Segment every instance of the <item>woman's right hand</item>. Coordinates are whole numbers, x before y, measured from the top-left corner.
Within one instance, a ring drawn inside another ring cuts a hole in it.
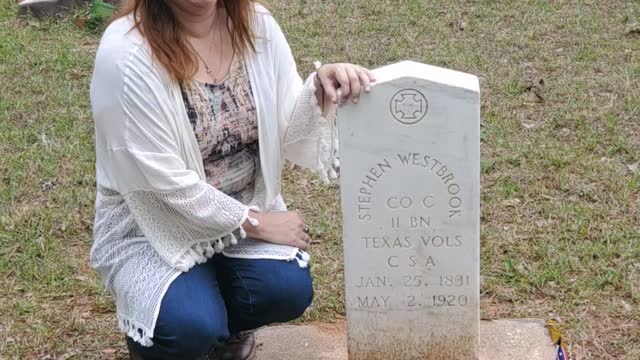
[[[249,216],[258,220],[259,226],[253,226],[248,220],[242,225],[248,236],[276,244],[287,245],[305,250],[309,247],[310,239],[308,234],[304,231],[306,227],[303,219],[297,212],[291,211],[277,212],[263,213],[251,212]]]

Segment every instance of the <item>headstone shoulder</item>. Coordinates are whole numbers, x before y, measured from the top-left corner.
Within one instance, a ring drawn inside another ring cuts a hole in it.
[[[388,82],[405,78],[411,78],[433,82],[453,87],[460,88],[479,93],[479,81],[477,77],[471,74],[412,61],[404,61],[384,66],[372,71],[376,79],[375,87]]]

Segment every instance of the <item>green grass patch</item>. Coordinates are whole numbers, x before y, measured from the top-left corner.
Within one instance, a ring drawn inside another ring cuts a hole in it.
[[[552,320],[566,332],[575,359],[635,359],[640,352],[640,173],[630,170],[640,155],[640,39],[627,34],[629,24],[640,21],[640,2],[628,1],[522,1],[518,2],[446,1],[299,1],[269,0],[268,5],[287,34],[302,73],[310,72],[316,59],[323,62],[348,61],[375,67],[406,58],[477,74],[482,82],[482,230],[481,234],[482,310],[483,318],[534,317]],[[113,305],[88,264],[95,191],[93,129],[87,92],[98,35],[77,26],[83,11],[67,19],[39,20],[16,17],[17,6],[12,2],[0,2],[0,272],[0,358],[112,358],[125,356],[123,336],[116,330]],[[284,193],[290,207],[302,211],[313,230],[314,244],[312,248],[316,301],[301,321],[331,321],[344,316],[341,222],[338,187],[327,187],[306,171],[286,169]]]

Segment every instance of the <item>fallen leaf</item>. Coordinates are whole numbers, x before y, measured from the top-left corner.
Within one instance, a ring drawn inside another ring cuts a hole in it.
[[[635,22],[633,23],[628,25],[627,27],[626,34],[627,36],[636,37],[640,37],[640,23]]]
[[[80,17],[76,19],[75,20],[74,22],[76,26],[80,28],[84,28],[85,27],[87,22],[87,18],[80,18]]]
[[[89,279],[89,277],[82,275],[77,275],[73,277],[75,279],[81,281],[88,281]]]
[[[562,137],[567,137],[571,134],[571,130],[567,128],[563,128],[559,131],[559,135]]]
[[[466,22],[465,22],[462,20],[450,20],[448,24],[450,27],[455,28],[460,31],[464,31],[467,26]]]
[[[516,206],[521,203],[520,199],[516,198],[512,198],[514,199],[510,199],[502,201],[502,205],[505,206]]]
[[[547,227],[549,224],[550,223],[546,220],[537,220],[539,221],[535,221],[535,225],[539,228]]]
[[[628,170],[634,173],[638,173],[640,166],[640,161],[637,161],[637,162],[630,164],[627,165]]]
[[[66,360],[75,356],[76,354],[77,356],[80,352],[77,350],[73,349],[68,351],[59,357],[58,360]]]
[[[42,189],[46,191],[50,191],[53,190],[56,185],[56,181],[54,180],[50,180],[44,181],[45,180],[41,181],[41,185]]]

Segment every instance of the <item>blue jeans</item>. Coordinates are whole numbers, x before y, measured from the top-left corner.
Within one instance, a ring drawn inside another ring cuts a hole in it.
[[[313,296],[312,282],[308,267],[301,269],[296,261],[288,261],[261,259],[239,259],[217,255],[207,262],[195,266],[187,272],[179,275],[169,287],[162,301],[153,337],[154,346],[144,347],[127,337],[128,342],[145,360],[158,359],[194,359],[203,355],[213,348],[221,346],[230,335],[242,331],[255,329],[268,324],[291,321],[301,316],[310,304]]]

